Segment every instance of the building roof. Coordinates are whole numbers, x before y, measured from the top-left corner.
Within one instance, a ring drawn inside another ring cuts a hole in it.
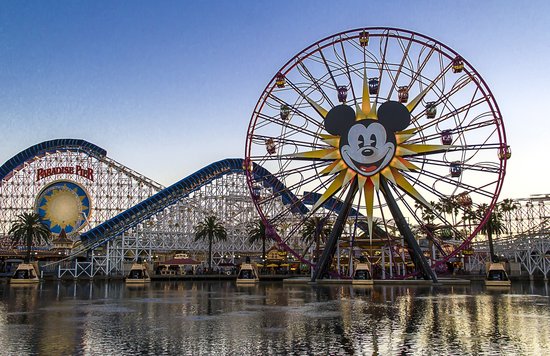
[[[73,245],[74,241],[68,238],[64,229],[62,229],[58,237],[51,242],[55,245],[69,244]]]

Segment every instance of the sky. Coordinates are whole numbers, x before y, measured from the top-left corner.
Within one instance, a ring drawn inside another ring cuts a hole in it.
[[[86,140],[107,150],[109,157],[166,186],[172,184],[214,161],[243,156],[247,129],[255,105],[264,89],[274,75],[289,59],[316,41],[342,31],[364,27],[397,27],[418,32],[446,44],[467,59],[486,81],[496,99],[504,119],[508,143],[512,148],[501,198],[521,198],[549,192],[547,181],[550,174],[544,146],[548,141],[548,96],[550,45],[550,3],[546,0],[516,1],[281,1],[103,1],[16,1],[2,0],[0,6],[0,164],[32,145],[55,138],[77,138]]]

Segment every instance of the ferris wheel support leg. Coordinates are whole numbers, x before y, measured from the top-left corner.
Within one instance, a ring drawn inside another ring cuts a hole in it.
[[[322,255],[315,267],[315,270],[311,282],[314,282],[318,279],[323,277],[327,272],[334,256],[338,241],[341,235],[345,225],[345,222],[351,209],[353,199],[358,189],[358,180],[354,179],[349,190],[344,203],[344,207],[340,211],[331,232]]]
[[[429,265],[418,244],[410,228],[389,189],[386,179],[381,177],[380,182],[380,186],[388,204],[388,207],[394,219],[399,230],[411,252],[411,256],[416,269],[421,271],[425,280],[431,279],[434,283],[438,282],[437,277]]]

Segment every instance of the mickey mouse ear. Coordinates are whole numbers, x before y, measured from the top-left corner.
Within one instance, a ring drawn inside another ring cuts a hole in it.
[[[385,127],[389,130],[393,132],[400,131],[404,129],[409,125],[411,121],[411,117],[410,113],[406,107],[402,104],[398,102],[394,101],[387,101],[380,106],[378,110],[378,121]]]
[[[355,122],[355,112],[350,106],[342,104],[334,107],[328,112],[324,120],[324,125],[327,132],[334,135],[341,135],[347,131]]]

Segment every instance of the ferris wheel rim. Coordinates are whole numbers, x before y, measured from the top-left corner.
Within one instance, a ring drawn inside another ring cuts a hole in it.
[[[497,133],[501,148],[508,147],[501,113],[497,103],[487,83],[472,65],[457,52],[443,43],[431,37],[409,30],[392,27],[364,27],[343,31],[324,38],[310,45],[299,52],[286,62],[277,73],[287,74],[303,60],[320,50],[335,43],[352,40],[359,37],[359,31],[368,31],[372,37],[397,37],[415,42],[421,45],[432,48],[449,59],[453,59],[453,56],[460,56],[467,66],[469,76],[477,79],[475,83],[482,93],[496,123]],[[499,159],[499,166],[498,175],[489,208],[480,223],[463,243],[448,256],[446,260],[454,256],[470,243],[473,238],[477,235],[489,218],[491,212],[495,207],[501,191],[506,168],[507,159]],[[247,131],[247,138],[245,142],[245,167],[251,162],[252,137],[259,114],[275,87],[276,74],[268,83],[260,96],[252,114]],[[269,224],[268,219],[263,212],[258,202],[252,198],[260,216],[265,223]],[[253,194],[253,185],[251,172],[245,168],[249,190]],[[393,30],[411,35],[414,37],[405,37],[392,34]],[[445,52],[436,48],[438,46],[450,53]],[[431,41],[434,45],[428,45],[425,41]],[[346,38],[342,37],[353,33],[354,35]],[[382,31],[379,33],[370,33],[370,31]],[[329,41],[339,36],[339,40]],[[305,52],[308,55],[302,56]]]

